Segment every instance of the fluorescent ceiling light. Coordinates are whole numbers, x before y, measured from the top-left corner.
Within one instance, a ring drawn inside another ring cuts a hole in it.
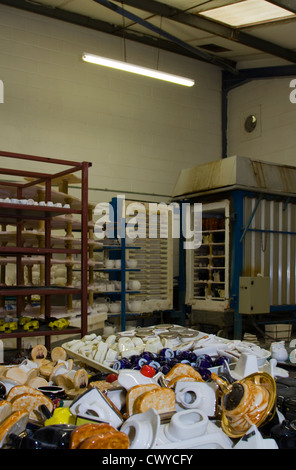
[[[87,53],[83,53],[82,59],[87,62],[98,65],[104,66],[145,76],[162,80],[181,85],[191,87],[195,84],[194,80],[187,78],[162,72],[155,69],[151,69],[131,64],[124,62],[111,59]]]
[[[219,22],[225,23],[232,26],[237,27],[261,23],[263,22],[287,18],[295,16],[292,12],[289,12],[285,9],[270,3],[264,0],[247,0],[230,5],[201,12],[198,14]]]

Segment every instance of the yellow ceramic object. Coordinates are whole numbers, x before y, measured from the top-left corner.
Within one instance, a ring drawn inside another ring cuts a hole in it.
[[[76,418],[71,412],[69,408],[65,407],[59,407],[54,410],[53,415],[53,416],[46,420],[44,424],[45,426],[59,424],[75,424],[76,420]]]
[[[49,323],[50,328],[53,329],[61,330],[67,328],[69,325],[69,321],[63,318],[62,319],[56,320]]]

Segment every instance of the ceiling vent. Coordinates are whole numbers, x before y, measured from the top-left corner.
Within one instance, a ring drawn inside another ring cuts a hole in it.
[[[207,44],[196,46],[202,49],[204,49],[210,52],[217,53],[227,52],[231,51],[230,49],[214,44],[210,43],[212,44]]]

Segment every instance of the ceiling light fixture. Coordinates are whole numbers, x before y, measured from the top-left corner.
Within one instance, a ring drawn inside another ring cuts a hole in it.
[[[157,79],[162,80],[184,86],[191,87],[195,84],[195,81],[192,79],[163,72],[157,70],[135,65],[121,61],[115,60],[100,56],[95,55],[88,53],[83,53],[82,58],[85,61],[94,64],[108,67],[123,71],[134,73],[140,75]]]

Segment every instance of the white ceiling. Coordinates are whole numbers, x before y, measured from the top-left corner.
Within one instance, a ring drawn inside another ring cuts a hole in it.
[[[277,5],[292,5],[290,0],[165,0],[158,1],[150,0],[37,0],[33,2],[25,0],[0,0],[1,3],[72,22],[120,36],[124,33],[127,38],[185,55],[214,63],[227,69],[236,69],[288,65],[296,65],[296,0],[293,13]],[[265,20],[266,14],[271,10],[272,20]],[[233,17],[230,8],[235,3],[235,17]],[[221,20],[220,12],[226,11],[225,20]],[[149,23],[138,24],[143,20]],[[150,25],[157,29],[152,31]],[[135,18],[129,16],[135,14]]]

